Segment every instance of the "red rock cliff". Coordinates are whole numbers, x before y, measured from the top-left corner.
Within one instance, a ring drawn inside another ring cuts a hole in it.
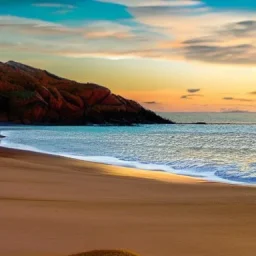
[[[87,83],[83,84],[56,76],[46,71],[34,68],[17,62],[10,61],[6,63],[0,63],[0,122],[8,122],[28,124],[74,124],[78,125],[93,124],[109,124],[128,125],[133,124],[172,123],[160,117],[151,111],[145,109],[140,105],[133,101],[111,93],[109,89],[95,84]]]

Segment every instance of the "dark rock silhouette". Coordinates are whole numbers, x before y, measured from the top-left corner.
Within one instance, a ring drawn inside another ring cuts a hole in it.
[[[105,87],[90,83],[80,83],[59,77],[43,70],[38,69],[19,63],[12,61],[5,63],[0,63],[0,122],[11,123],[36,124],[80,125],[92,124],[107,125],[121,125],[144,124],[170,124],[172,122],[157,115],[153,112],[144,108],[136,102],[111,93],[111,91]]]
[[[77,254],[73,255],[70,256],[139,256],[139,255],[129,252],[125,251],[121,250],[123,251],[117,250],[95,250],[97,251],[93,251],[82,253]]]

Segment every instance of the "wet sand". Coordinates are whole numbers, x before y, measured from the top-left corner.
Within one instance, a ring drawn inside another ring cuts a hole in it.
[[[0,256],[63,256],[78,252],[96,249],[126,249],[136,252],[142,256],[254,256],[256,251],[256,188],[252,187],[228,185],[202,181],[195,179],[158,172],[142,171],[132,169],[89,163],[82,161],[16,150],[0,148]]]

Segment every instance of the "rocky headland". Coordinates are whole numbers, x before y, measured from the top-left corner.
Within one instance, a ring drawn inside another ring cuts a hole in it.
[[[135,101],[126,99],[121,96],[113,94],[108,88],[92,83],[80,83],[57,76],[46,71],[12,61],[4,63],[0,62],[0,123],[31,124],[66,125],[87,125],[91,124],[106,125],[122,125],[145,124],[169,124],[174,123],[169,120],[163,118],[151,111],[146,109]]]

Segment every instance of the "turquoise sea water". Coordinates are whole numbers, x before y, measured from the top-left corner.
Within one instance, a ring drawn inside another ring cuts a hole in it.
[[[256,125],[224,125],[146,125],[130,127],[99,127],[95,126],[85,127],[58,127],[54,126],[50,127],[42,126],[0,126],[1,135],[7,136],[0,142],[4,146],[50,153],[60,155],[91,161],[123,166],[134,167],[149,170],[156,170],[185,175],[199,177],[209,180],[233,183],[237,183],[256,184]]]

